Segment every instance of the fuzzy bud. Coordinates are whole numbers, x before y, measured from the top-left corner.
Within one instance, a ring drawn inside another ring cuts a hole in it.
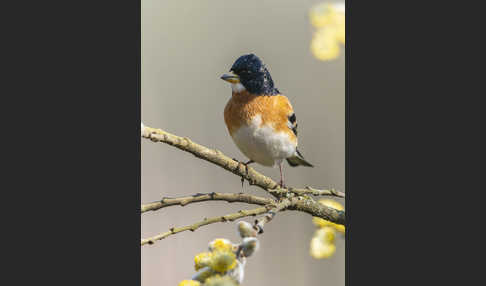
[[[197,271],[202,268],[208,266],[209,266],[211,259],[211,255],[213,254],[206,252],[202,253],[201,253],[195,256],[194,260],[195,262],[195,270]]]
[[[245,221],[242,221],[238,222],[238,231],[240,235],[242,238],[249,237],[256,237],[257,235],[257,230],[255,230],[251,224]]]
[[[209,243],[208,247],[209,251],[222,251],[233,250],[233,245],[231,241],[227,239],[221,238],[217,238],[219,239],[215,239]]]
[[[185,280],[181,281],[178,285],[179,286],[199,286],[201,285],[199,281],[191,280]]]
[[[216,273],[209,267],[205,267],[201,269],[192,277],[192,280],[196,280],[202,283],[209,277],[214,275]]]
[[[319,259],[327,258],[331,257],[334,253],[336,249],[334,242],[334,229],[331,227],[323,227],[318,230],[313,238],[312,238],[310,246],[310,253],[314,258]]]
[[[240,251],[242,256],[247,257],[251,256],[254,252],[258,251],[259,247],[259,242],[257,238],[253,237],[245,237],[247,238],[243,238],[243,240],[240,246]]]
[[[210,263],[210,267],[214,270],[220,273],[224,273],[229,270],[233,269],[236,265],[237,263],[236,256],[232,251],[226,250],[222,250],[224,251],[213,251]]]
[[[227,276],[222,276],[216,275],[207,279],[204,285],[207,286],[238,286],[238,285],[231,277]]]

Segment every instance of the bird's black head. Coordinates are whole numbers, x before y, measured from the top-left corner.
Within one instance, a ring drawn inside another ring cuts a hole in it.
[[[274,95],[280,93],[274,86],[274,84],[270,74],[263,62],[260,58],[253,54],[248,54],[240,57],[236,60],[230,70],[233,73],[238,76],[240,82],[250,93],[255,94]]]

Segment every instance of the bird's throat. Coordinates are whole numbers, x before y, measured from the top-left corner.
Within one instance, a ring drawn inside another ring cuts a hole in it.
[[[231,86],[233,93],[239,93],[244,91],[247,89],[242,85],[244,84],[238,83],[235,83],[231,84]]]

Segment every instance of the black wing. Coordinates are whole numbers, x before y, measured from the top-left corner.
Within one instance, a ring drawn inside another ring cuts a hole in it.
[[[295,113],[292,113],[292,115],[288,116],[288,124],[289,128],[293,131],[296,136],[297,136],[297,126],[296,117]]]

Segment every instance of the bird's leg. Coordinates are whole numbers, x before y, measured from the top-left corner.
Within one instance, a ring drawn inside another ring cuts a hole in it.
[[[254,161],[250,160],[249,161],[245,163],[241,162],[238,160],[234,158],[232,159],[237,162],[239,163],[237,164],[241,164],[245,166],[246,175],[248,175],[248,165],[252,163],[254,163]],[[242,175],[241,179],[242,189],[244,185],[244,178]]]
[[[282,161],[279,165],[280,175],[280,182],[279,184],[281,188],[285,188],[284,179],[283,173],[282,171],[282,167],[283,163]]]

